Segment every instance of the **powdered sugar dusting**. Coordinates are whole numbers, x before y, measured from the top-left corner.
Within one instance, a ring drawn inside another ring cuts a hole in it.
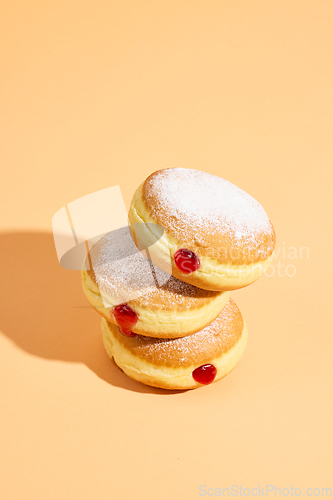
[[[242,333],[244,323],[240,312],[234,301],[230,299],[218,317],[208,326],[196,333],[182,338],[170,339],[145,337],[140,335],[130,339],[120,337],[132,352],[154,363],[169,366],[177,365],[178,366],[187,366],[201,362],[203,357],[206,358],[204,362],[209,362],[212,358],[216,357],[229,350],[239,339]]]
[[[156,205],[156,213],[160,210],[167,211],[169,217],[174,219],[174,223],[180,225],[184,223],[198,230],[209,230],[212,234],[227,230],[234,239],[252,238],[267,231],[271,232],[272,228],[268,217],[262,206],[248,194],[230,182],[222,178],[208,173],[192,169],[174,168],[160,171],[148,179],[149,189]],[[149,192],[147,198],[149,203]]]
[[[90,252],[91,261],[96,281],[102,295],[106,293],[112,300],[112,305],[123,303],[140,297],[141,305],[149,304],[149,299],[156,294],[165,295],[170,304],[185,304],[191,308],[191,302],[189,298],[195,300],[203,296],[214,296],[217,292],[206,292],[172,277],[152,264],[135,246],[128,227],[124,227],[116,231],[111,232],[106,235],[93,246]]]

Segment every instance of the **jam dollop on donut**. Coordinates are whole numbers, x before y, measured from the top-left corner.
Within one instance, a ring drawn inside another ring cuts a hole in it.
[[[182,249],[177,250],[174,256],[175,263],[177,267],[181,272],[185,274],[189,274],[199,269],[200,265],[200,261],[197,255],[193,251],[186,249],[182,248]]]
[[[217,372],[217,370],[215,366],[211,364],[207,364],[199,367],[195,369],[192,373],[193,378],[196,382],[207,385],[213,382],[216,376]]]
[[[131,331],[137,322],[138,318],[137,314],[126,304],[120,304],[115,307],[112,312],[115,319],[119,327],[121,333],[126,336],[130,337],[134,337],[136,334]]]

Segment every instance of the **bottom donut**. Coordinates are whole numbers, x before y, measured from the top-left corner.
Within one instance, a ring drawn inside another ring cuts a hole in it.
[[[138,335],[131,337],[124,336],[116,325],[102,319],[102,330],[104,346],[110,358],[131,378],[150,386],[166,389],[181,390],[192,389],[218,381],[225,376],[236,366],[244,351],[247,339],[247,329],[239,310],[234,300],[230,299],[218,317],[208,326],[196,333],[182,338],[170,339],[155,338]]]

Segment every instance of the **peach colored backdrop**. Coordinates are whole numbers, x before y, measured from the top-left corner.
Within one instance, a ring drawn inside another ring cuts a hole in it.
[[[3,0],[0,15],[1,61],[1,221],[0,248],[2,268],[0,335],[1,410],[0,414],[1,442],[0,497],[7,500],[197,499],[218,488],[272,486],[279,488],[332,488],[332,246],[333,72],[332,68],[333,8],[332,1],[205,0],[43,1]],[[260,200],[271,218],[278,234],[277,256],[270,276],[234,294],[250,330],[247,351],[237,368],[221,382],[189,393],[167,393],[132,382],[108,360],[101,342],[100,318],[89,306],[81,290],[79,272],[62,269],[57,262],[51,230],[51,217],[62,206],[93,191],[120,184],[127,208],[136,186],[152,171],[171,166],[198,168],[227,178]]]

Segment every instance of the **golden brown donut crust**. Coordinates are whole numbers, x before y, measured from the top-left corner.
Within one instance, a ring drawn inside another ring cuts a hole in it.
[[[243,333],[244,323],[241,313],[233,300],[229,299],[219,316],[208,326],[196,333],[182,338],[170,339],[163,339],[148,337],[137,335],[134,337],[127,337],[121,334],[118,327],[110,323],[108,325],[120,344],[133,354],[157,366],[176,367],[186,367],[194,365],[207,363],[212,359],[216,358],[229,351],[238,341]]]
[[[137,321],[131,330],[138,334],[151,337],[168,338],[175,338],[189,335],[203,328],[215,319],[227,302],[229,297],[229,292],[213,291],[207,291],[176,279],[155,266],[138,251],[127,227],[107,234],[92,247],[84,262],[81,273],[83,290],[92,307],[108,321],[117,324],[113,309],[120,304],[126,304],[137,314]]]
[[[181,209],[167,203],[167,196],[162,200],[160,186],[167,182],[170,176],[174,177],[173,182],[177,182],[177,178],[182,187],[182,196],[185,198],[189,196],[184,178],[191,175],[191,171],[198,176],[198,184],[201,178],[205,180],[210,174],[194,170],[178,169],[164,169],[152,173],[144,182],[142,186],[142,197],[144,205],[154,222],[162,226],[168,235],[181,244],[182,248],[188,249],[200,256],[212,258],[224,263],[235,265],[245,265],[266,260],[274,250],[276,239],[274,228],[267,216],[267,221],[264,220],[263,210],[259,203],[243,191],[220,178],[211,175],[220,181],[224,181],[226,190],[232,189],[244,205],[243,213],[247,208],[255,213],[256,209],[264,223],[262,229],[258,227],[255,232],[247,232],[241,237],[237,236],[236,226],[233,230],[232,225],[228,224],[223,216],[219,218],[217,227],[215,221],[211,223],[207,220],[203,221],[196,217],[191,218],[181,213]],[[197,202],[199,214],[200,212],[200,196]],[[209,190],[202,194],[209,197]],[[223,184],[221,184],[221,196],[223,196]]]
[[[205,290],[184,282],[159,270],[138,252],[133,241],[133,255],[130,255],[131,246],[128,228],[123,228],[118,236],[120,241],[125,241],[129,248],[126,252],[135,264],[137,274],[142,276],[143,272],[150,272],[152,266],[155,273],[163,273],[168,279],[162,286],[147,286],[143,286],[139,297],[125,302],[131,307],[140,306],[151,310],[176,311],[184,311],[190,309],[199,309],[219,296],[223,292]],[[140,292],[140,276],[133,276],[133,285],[126,283],[126,277],[122,280],[122,267],[127,265],[127,260],[112,260],[112,252],[111,259],[105,249],[112,248],[113,233],[109,233],[98,241],[92,248],[84,263],[83,274],[87,276],[89,280],[87,284],[93,293],[99,294],[103,291],[111,295],[116,294],[120,296],[125,295],[130,291],[130,287],[135,286]]]

